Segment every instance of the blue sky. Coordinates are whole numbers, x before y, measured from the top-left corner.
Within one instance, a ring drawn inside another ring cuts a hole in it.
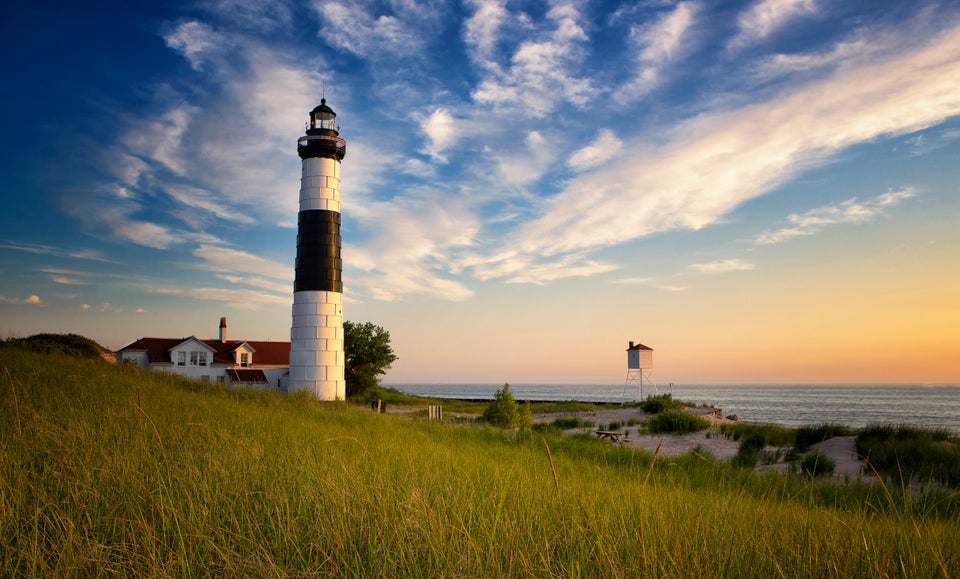
[[[376,322],[390,331],[398,358],[386,382],[622,382],[628,339],[654,347],[656,380],[682,382],[960,382],[960,6],[952,2],[761,0],[757,2],[447,1],[201,1],[180,3],[6,4],[0,22],[3,65],[2,213],[0,235],[0,333],[7,337],[50,331],[82,333],[114,349],[143,336],[215,336],[220,316],[228,316],[231,337],[286,340],[289,336],[299,172],[296,141],[322,95],[336,111],[348,148],[342,171],[346,319]]]

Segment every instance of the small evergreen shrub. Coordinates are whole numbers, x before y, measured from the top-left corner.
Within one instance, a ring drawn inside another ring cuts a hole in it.
[[[836,465],[835,460],[819,452],[815,452],[805,456],[800,464],[800,468],[801,472],[812,477],[831,476],[835,473]]]
[[[662,394],[664,395],[649,396],[640,404],[640,408],[643,412],[651,414],[658,414],[665,411],[671,410],[675,410],[685,405],[673,399],[671,394]]]
[[[496,392],[493,400],[483,412],[483,420],[495,426],[506,428],[520,428],[521,430],[530,428],[532,422],[531,409],[529,401],[521,405],[516,402],[509,390],[509,384],[504,384],[504,387]]]
[[[682,410],[667,410],[659,413],[647,421],[648,430],[653,433],[685,434],[704,430],[709,427],[709,422],[701,417]]]

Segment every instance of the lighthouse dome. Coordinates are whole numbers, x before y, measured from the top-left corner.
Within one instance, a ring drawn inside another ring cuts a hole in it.
[[[311,112],[311,118],[325,118],[328,116],[334,118],[337,116],[334,110],[326,104],[325,98],[321,98],[321,104],[315,107]]]

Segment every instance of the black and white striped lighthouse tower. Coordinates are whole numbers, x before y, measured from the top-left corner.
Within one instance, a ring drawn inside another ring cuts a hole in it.
[[[347,145],[340,137],[335,113],[322,98],[320,105],[311,111],[306,134],[298,140],[298,153],[303,162],[299,203],[297,249],[292,317],[290,363],[288,388],[292,390],[307,390],[322,400],[344,400],[346,396],[343,320],[343,294],[340,223],[340,167]]]

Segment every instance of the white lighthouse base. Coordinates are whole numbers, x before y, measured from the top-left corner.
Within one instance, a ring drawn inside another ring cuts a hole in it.
[[[328,401],[346,399],[342,293],[322,291],[302,291],[294,293],[289,376],[287,384],[290,391],[305,390],[315,395],[318,399]]]

